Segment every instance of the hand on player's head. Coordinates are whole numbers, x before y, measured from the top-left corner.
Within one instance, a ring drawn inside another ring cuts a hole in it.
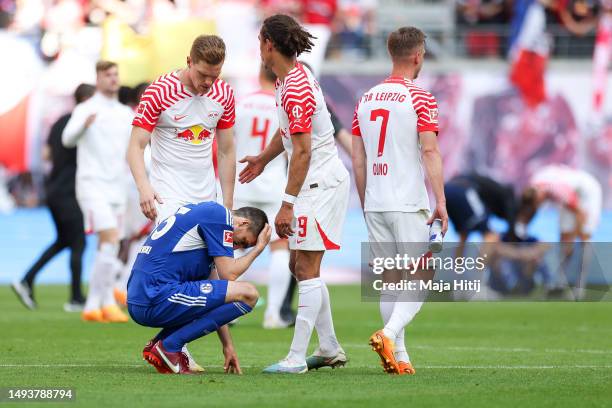
[[[265,249],[265,248],[268,244],[271,238],[272,229],[270,225],[266,223],[264,227],[257,238],[257,240],[256,247],[261,250]]]

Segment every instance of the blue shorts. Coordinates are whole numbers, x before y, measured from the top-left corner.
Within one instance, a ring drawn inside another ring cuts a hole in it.
[[[471,187],[467,186],[452,181],[445,184],[444,189],[447,202],[447,209],[449,217],[456,231],[460,233],[468,233],[474,231],[484,233],[488,231],[488,216],[487,209],[475,190]]]
[[[202,316],[214,309],[224,304],[227,292],[228,280],[202,280],[178,283],[166,299],[154,305],[144,306],[128,304],[128,311],[133,320],[138,324],[149,327],[170,327],[182,325]]]

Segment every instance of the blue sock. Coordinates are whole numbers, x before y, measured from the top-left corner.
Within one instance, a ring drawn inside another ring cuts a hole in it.
[[[182,325],[176,326],[163,328],[160,332],[157,333],[153,340],[153,344],[159,340],[163,340],[184,326],[184,324]]]
[[[162,340],[163,347],[170,352],[177,352],[181,350],[184,345],[196,339],[216,331],[222,326],[247,313],[251,312],[252,308],[248,305],[242,302],[234,302],[232,303],[227,303],[219,307],[214,309],[179,328]]]

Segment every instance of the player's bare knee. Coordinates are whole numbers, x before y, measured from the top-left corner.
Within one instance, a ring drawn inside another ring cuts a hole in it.
[[[247,304],[251,307],[254,307],[257,302],[259,298],[259,294],[257,289],[254,285],[250,283],[244,282],[241,288],[240,294],[241,296],[241,301]]]

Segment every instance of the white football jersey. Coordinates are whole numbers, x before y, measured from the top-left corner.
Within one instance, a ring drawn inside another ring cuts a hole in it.
[[[367,172],[364,210],[375,212],[397,211],[404,212],[417,212],[421,210],[429,210],[429,202],[422,165],[419,138],[419,132],[430,131],[438,132],[438,112],[436,100],[430,93],[419,88],[409,79],[390,77],[365,93],[360,100],[355,111],[352,132],[357,137],[362,137],[367,157]]]
[[[133,124],[151,132],[151,163],[150,178],[152,186],[162,199],[177,200],[183,202],[197,203],[203,201],[215,200],[216,196],[215,174],[213,169],[212,150],[213,140],[217,129],[233,128],[235,119],[233,90],[227,83],[219,79],[213,85],[206,95],[193,94],[180,82],[177,71],[162,76],[152,83],[143,94]]]
[[[348,172],[339,158],[334,138],[334,128],[320,86],[310,71],[298,62],[282,82],[277,79],[275,94],[281,135],[284,147],[288,154],[290,161],[293,150],[291,135],[298,133],[311,133],[311,158],[308,173],[302,187],[302,193],[316,187],[323,187],[337,184],[348,176]]]
[[[530,185],[546,192],[551,200],[558,204],[567,206],[573,208],[584,206],[584,201],[588,197],[593,185],[597,186],[600,183],[590,174],[581,170],[571,168],[565,165],[558,164],[553,164],[541,168],[537,170],[530,181]]]
[[[68,147],[78,146],[77,154],[76,193],[80,199],[102,200],[109,203],[122,204],[126,202],[127,186],[127,181],[125,177],[127,170],[126,154],[130,136],[130,124],[134,116],[133,112],[128,106],[121,104],[118,100],[104,96],[100,93],[95,93],[90,99],[76,106],[62,134],[62,143]],[[81,133],[87,119],[92,114],[96,115],[94,121],[85,132]]]
[[[246,156],[259,154],[269,144],[278,128],[278,119],[274,94],[261,90],[247,96],[236,104],[236,117],[235,134],[236,156],[238,160]],[[234,199],[244,202],[281,202],[286,184],[287,164],[285,156],[281,154],[268,164],[260,176],[249,183],[243,184],[236,181],[235,186]],[[237,177],[246,164],[237,163]]]

